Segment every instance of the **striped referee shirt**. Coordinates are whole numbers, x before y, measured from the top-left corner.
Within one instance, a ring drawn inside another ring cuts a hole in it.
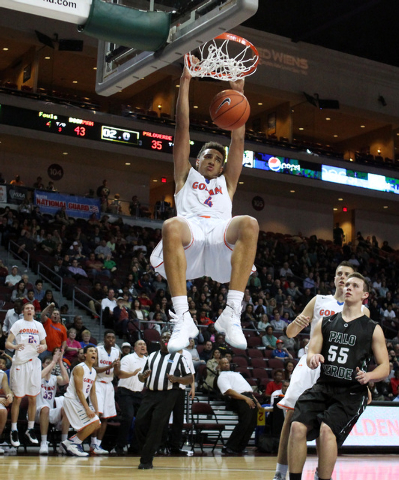
[[[143,371],[150,369],[152,374],[146,379],[145,385],[149,390],[156,391],[161,391],[175,389],[179,389],[179,383],[172,384],[167,378],[167,374],[176,376],[177,377],[183,377],[191,374],[190,370],[184,357],[178,353],[168,354],[157,351],[150,354],[147,360]]]

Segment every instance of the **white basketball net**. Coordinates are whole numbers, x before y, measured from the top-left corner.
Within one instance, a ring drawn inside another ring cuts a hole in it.
[[[199,47],[200,55],[199,62],[195,63],[197,61],[195,56],[189,53],[185,56],[185,65],[193,77],[211,77],[219,80],[228,81],[235,81],[245,76],[251,75],[255,72],[259,57],[250,46],[241,45],[244,49],[233,58],[228,50],[229,43],[229,39],[224,40],[220,46],[217,45],[215,38]],[[251,56],[248,58],[248,53]]]

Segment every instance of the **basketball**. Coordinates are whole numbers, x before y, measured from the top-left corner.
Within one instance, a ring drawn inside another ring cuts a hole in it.
[[[232,131],[239,128],[245,124],[249,117],[250,113],[250,106],[246,97],[241,92],[230,89],[219,92],[212,100],[209,111],[212,120],[219,128]]]

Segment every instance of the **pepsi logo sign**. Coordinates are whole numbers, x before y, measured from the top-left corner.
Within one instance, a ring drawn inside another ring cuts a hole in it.
[[[278,172],[285,169],[291,171],[300,171],[300,164],[282,163],[280,159],[276,157],[271,157],[268,161],[268,166],[272,171],[277,172]]]
[[[269,168],[273,171],[279,171],[281,167],[281,161],[276,157],[271,157],[268,162],[268,164]]]

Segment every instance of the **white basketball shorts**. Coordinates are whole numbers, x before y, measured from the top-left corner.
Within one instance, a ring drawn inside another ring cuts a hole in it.
[[[11,365],[10,378],[11,388],[15,396],[21,398],[25,396],[36,396],[40,393],[41,387],[41,361],[37,357],[21,365]]]
[[[78,432],[87,426],[94,422],[100,420],[96,414],[92,419],[88,416],[84,407],[79,401],[67,398],[64,398],[64,403],[63,405],[64,411],[72,428]]]
[[[101,415],[101,417],[105,419],[117,416],[115,405],[115,395],[114,388],[112,383],[106,383],[99,380],[96,383],[96,394],[98,406],[98,410]]]
[[[55,425],[57,430],[61,430],[62,410],[63,403],[64,401],[64,397],[56,397],[56,407],[52,408],[49,408],[49,420],[50,424]],[[36,423],[40,423],[40,415],[43,408],[47,407],[46,405],[42,405],[37,408],[36,412],[35,421]]]
[[[224,220],[212,218],[196,217],[187,218],[179,216],[179,218],[187,222],[191,232],[191,240],[189,245],[184,248],[187,262],[186,279],[193,279],[208,276],[220,283],[226,283],[230,281],[231,273],[231,257],[234,249],[234,245],[228,244],[226,238],[226,232],[232,219]],[[163,256],[163,244],[161,240],[152,253],[150,261],[156,272],[166,278]],[[253,265],[252,272],[257,271]]]
[[[307,354],[304,354],[295,368],[290,379],[290,384],[283,399],[278,404],[278,406],[289,410],[294,410],[296,402],[302,393],[313,386],[320,376],[320,366],[314,370],[310,369],[307,365]]]

